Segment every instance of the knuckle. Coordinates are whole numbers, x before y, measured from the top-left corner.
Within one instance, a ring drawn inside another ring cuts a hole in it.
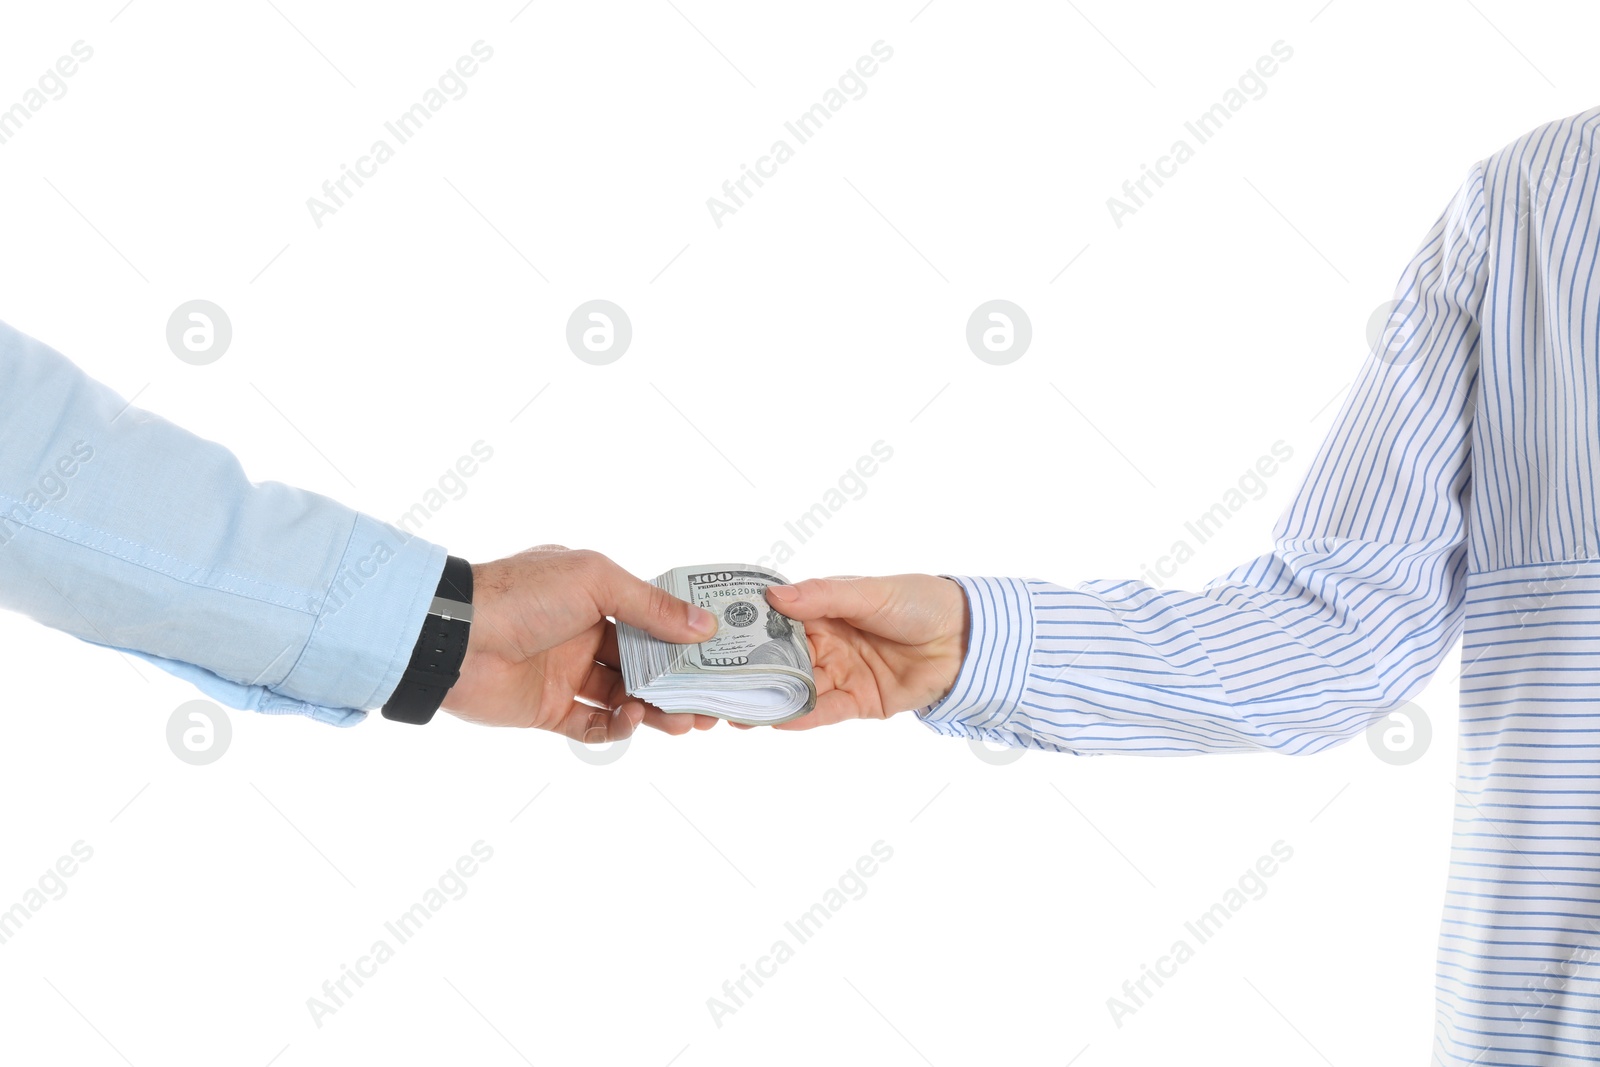
[[[587,723],[580,736],[580,741],[586,744],[598,744],[606,742],[609,738],[609,717],[597,710],[590,713],[587,717]]]
[[[827,603],[834,584],[831,579],[814,578],[804,580],[793,584],[796,591],[793,601],[797,603],[806,603],[813,606]]]
[[[608,557],[596,551],[587,549],[579,549],[567,553],[563,558],[568,561],[575,572],[584,575],[598,589],[615,589],[614,581],[617,568]]]
[[[647,609],[653,618],[664,621],[674,618],[677,614],[679,609],[679,602],[665,591],[653,585],[647,585]]]

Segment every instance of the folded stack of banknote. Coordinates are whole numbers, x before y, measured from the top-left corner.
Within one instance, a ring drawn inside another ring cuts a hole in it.
[[[627,693],[669,712],[696,712],[750,725],[771,725],[802,716],[816,705],[816,688],[803,624],[773,609],[766,600],[766,588],[787,581],[775,572],[745,563],[674,568],[652,580],[658,588],[711,612],[720,620],[717,634],[702,643],[681,645],[664,642],[627,624],[618,624],[618,646]]]

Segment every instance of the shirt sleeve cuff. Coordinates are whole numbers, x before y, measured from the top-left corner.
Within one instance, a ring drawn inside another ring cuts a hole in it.
[[[354,726],[364,721],[368,713],[363,709],[326,706],[282,696],[263,686],[234,682],[196,665],[130,649],[119,649],[124,653],[141,659],[192,685],[207,696],[225,707],[271,715],[299,715],[338,727]]]
[[[367,709],[385,704],[406,669],[445,564],[446,550],[360,514],[328,590],[318,601],[319,611],[310,636],[290,671],[276,684],[255,684],[228,679],[200,666],[130,648],[104,645],[148,662],[189,683],[220,704],[234,709],[273,715],[298,715],[339,727],[350,727],[365,721]]]
[[[396,688],[407,665],[444,568],[446,550],[365,515],[358,515],[343,557],[322,600],[309,639],[282,681],[270,687],[275,696],[316,708],[368,709],[382,705]]]
[[[966,593],[969,613],[969,639],[963,663],[954,685],[944,698],[916,712],[920,719],[938,733],[961,737],[985,737],[1004,732],[1007,723],[1021,703],[1034,644],[1035,618],[1027,581],[1011,578],[951,576]]]

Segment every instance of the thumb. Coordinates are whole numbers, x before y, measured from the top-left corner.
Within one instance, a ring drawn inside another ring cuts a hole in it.
[[[599,591],[602,611],[659,639],[675,643],[697,643],[714,635],[718,628],[718,619],[711,612],[676,598],[655,586],[618,568],[613,563],[604,578]]]
[[[881,624],[885,612],[894,600],[891,582],[879,577],[853,577],[848,578],[810,579],[791,585],[773,585],[767,591],[769,603],[785,615],[803,621],[824,618],[843,619],[866,629],[876,629],[871,624],[875,619]]]

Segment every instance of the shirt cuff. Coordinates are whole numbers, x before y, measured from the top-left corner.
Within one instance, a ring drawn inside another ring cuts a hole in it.
[[[1005,726],[1022,701],[1033,649],[1036,625],[1028,583],[1022,579],[951,576],[966,593],[969,615],[969,639],[962,666],[954,684],[946,697],[916,712],[919,718],[937,733],[968,738],[988,738],[1009,733]]]
[[[358,515],[345,551],[331,583],[317,607],[318,615],[299,657],[280,682],[269,687],[276,695],[322,708],[368,709],[385,703],[398,685],[409,661],[445,565],[446,550],[365,515]]]
[[[188,683],[219,704],[237,710],[273,715],[299,715],[339,727],[350,727],[363,722],[368,715],[364,709],[325,706],[282,696],[263,686],[234,682],[196,665],[129,649],[119,650],[143,660]]]
[[[386,703],[407,667],[447,559],[445,549],[364,515],[358,515],[341,559],[328,586],[315,603],[317,614],[307,641],[281,681],[258,684],[230,680],[200,666],[131,649],[122,649],[192,684],[210,698],[232,709],[277,715],[299,715],[342,728],[363,723],[368,709]]]

